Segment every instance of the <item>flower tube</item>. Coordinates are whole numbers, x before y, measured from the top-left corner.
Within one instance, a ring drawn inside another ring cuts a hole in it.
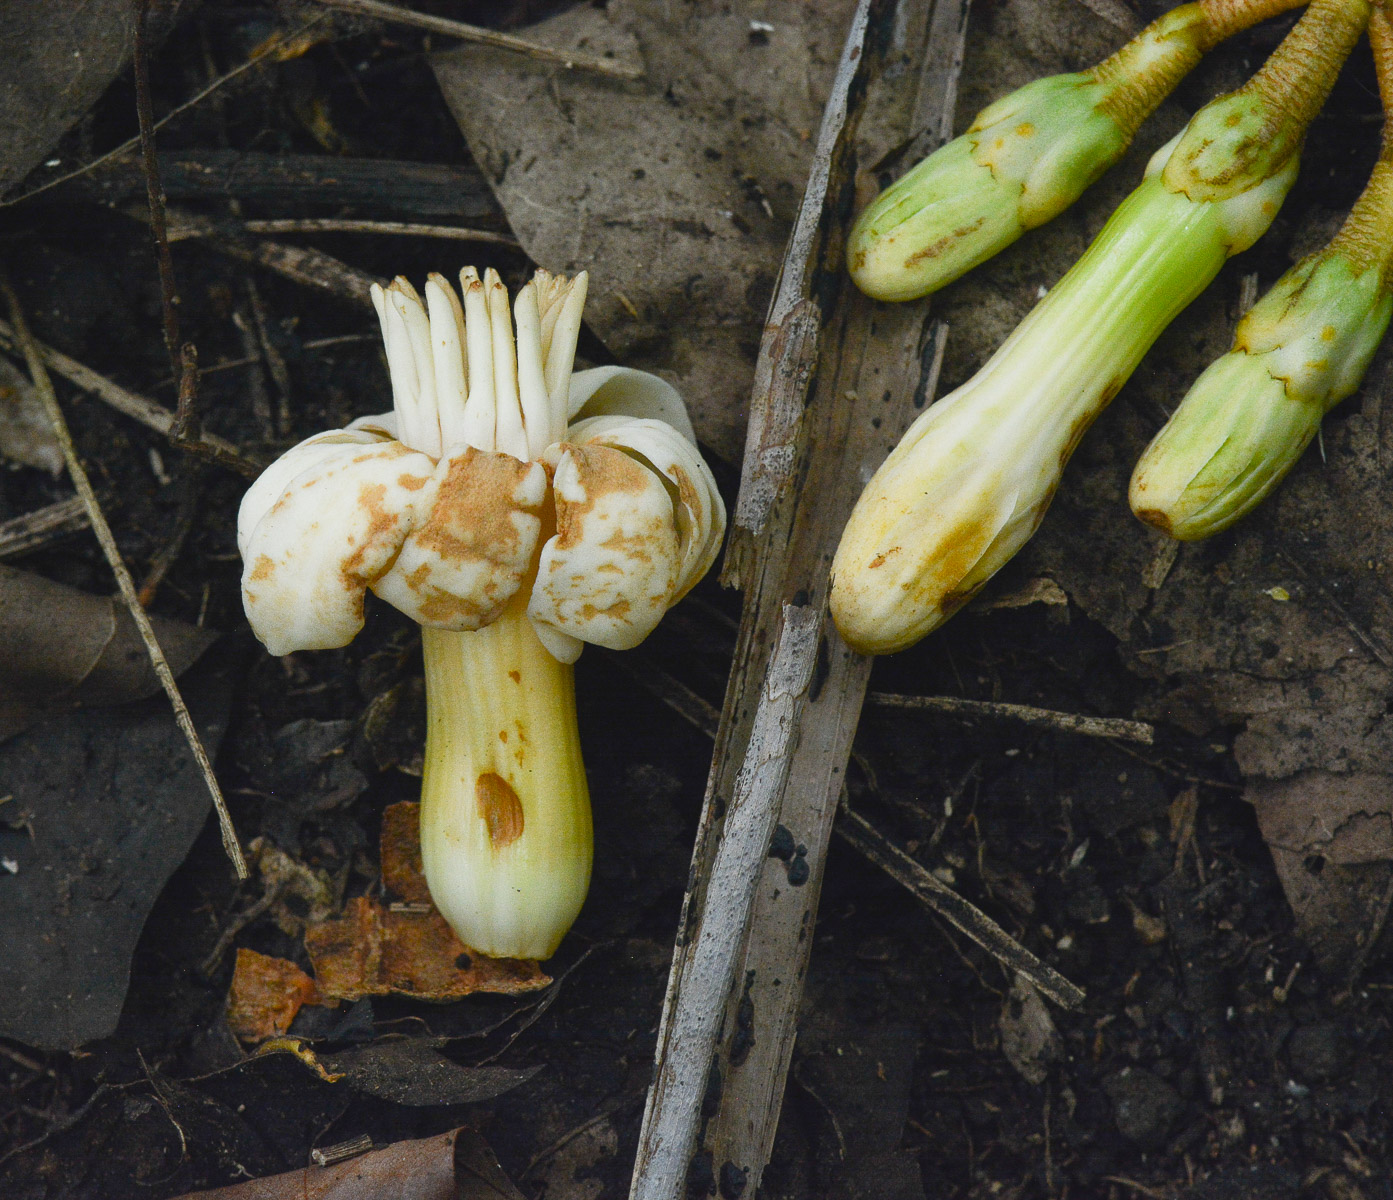
[[[430,276],[424,301],[403,278],[373,292],[391,370],[394,410],[306,440],[273,463],[245,495],[239,516],[244,604],[253,629],[273,654],[346,645],[363,625],[363,593],[369,588],[421,624],[427,697],[427,734],[421,802],[421,842],[425,877],[437,907],[464,943],[488,956],[549,958],[580,910],[588,886],[593,848],[589,799],[577,728],[572,664],[587,641],[618,649],[637,645],[713,563],[724,530],[725,510],[677,392],[658,377],[616,366],[572,373],[587,283],[538,272],[509,309],[508,292],[494,271],[481,277],[471,268],[461,273],[462,297],[439,275]]]
[[[831,609],[847,643],[866,653],[887,653],[909,646],[946,620],[1025,544],[1040,522],[1070,455],[1084,432],[1122,386],[1159,333],[1211,281],[1227,257],[1250,246],[1268,227],[1296,176],[1301,140],[1370,14],[1366,0],[1316,0],[1261,70],[1242,89],[1209,103],[1150,163],[1144,181],[1118,209],[1091,247],[973,378],[920,416],[866,487],[851,516],[832,567]]]

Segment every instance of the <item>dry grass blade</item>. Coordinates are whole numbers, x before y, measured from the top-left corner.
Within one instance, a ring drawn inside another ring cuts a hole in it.
[[[305,37],[314,27],[327,19],[328,14],[320,14],[303,24],[289,35],[263,43],[246,61],[215,79],[186,101],[178,105],[153,124],[152,128],[157,130],[195,106],[222,87],[254,67],[266,62],[276,61],[276,50],[285,45],[293,45]],[[73,170],[50,180],[18,196],[0,200],[0,209],[19,204],[81,176],[101,165],[128,152],[139,144],[141,137],[137,134],[109,151]]]
[[[419,12],[377,0],[317,0],[325,6],[381,20],[409,26],[521,54],[570,69],[580,69],[620,79],[633,80],[643,78],[642,68],[589,55],[565,52],[511,35],[447,18]]]
[[[66,378],[69,382],[127,416],[179,444],[173,433],[177,414],[140,394],[130,391],[77,360],[31,338],[30,342],[39,354],[44,365]],[[244,454],[233,444],[212,434],[203,434],[199,445],[210,452],[210,459],[253,480],[259,474],[263,465]],[[24,346],[15,329],[7,322],[0,320],[0,349],[24,357]]]
[[[18,299],[7,276],[0,276],[0,286],[9,307],[13,330],[60,445],[74,486],[85,508],[94,531],[117,580],[118,587],[145,644],[154,669],[174,709],[175,717],[201,770],[218,815],[223,844],[240,880],[248,878],[248,871],[227,807],[209,760],[145,610],[140,605],[135,586],[78,455],[40,351],[29,330]]]
[[[250,219],[242,223],[247,232],[258,234],[301,234],[346,233],[434,238],[497,245],[515,249],[521,248],[518,240],[510,234],[433,223],[337,218],[280,218],[274,219]]]
[[[1016,720],[1028,725],[1087,736],[1125,740],[1151,745],[1154,741],[1154,727],[1148,723],[1126,719],[1098,717],[1017,704],[974,700],[956,697],[907,695],[894,693],[869,693],[866,702],[881,707],[940,712],[970,717],[977,716]]]

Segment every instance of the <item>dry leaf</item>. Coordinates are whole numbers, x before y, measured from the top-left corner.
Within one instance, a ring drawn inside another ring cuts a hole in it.
[[[424,877],[419,834],[419,804],[407,801],[390,805],[383,812],[381,828],[380,855],[382,879],[385,887],[401,901],[408,903],[431,903],[429,889]]]
[[[132,618],[122,604],[109,597],[96,596],[8,566],[0,565],[0,741],[6,740],[57,706],[114,704],[149,697],[161,689]],[[183,673],[216,639],[218,634],[152,615],[152,626],[175,675]]]
[[[64,459],[45,410],[27,375],[5,359],[0,359],[0,455],[20,464],[43,470],[56,477],[64,470]]]
[[[393,993],[431,1001],[453,1000],[479,991],[513,994],[545,988],[551,981],[535,962],[487,958],[460,943],[438,912],[392,912],[364,896],[350,902],[346,915],[310,926],[305,941],[320,992],[327,997],[350,1000]]]
[[[234,1035],[244,1042],[256,1043],[285,1035],[303,1005],[323,1003],[314,981],[292,962],[239,947],[228,999],[227,1022]]]
[[[704,0],[675,9],[663,0],[613,0],[605,7],[581,5],[528,28],[528,38],[550,45],[643,59],[644,81],[628,85],[476,46],[463,46],[432,59],[445,98],[529,257],[555,271],[591,271],[587,322],[622,362],[658,372],[676,384],[688,401],[699,438],[728,461],[738,461],[744,440],[744,414],[766,309],[812,157],[812,146],[852,5],[845,0],[799,5]]]
[[[176,1200],[522,1200],[522,1196],[510,1182],[483,1138],[472,1130],[458,1129],[435,1137],[396,1143],[327,1167],[311,1166],[271,1177],[217,1189],[184,1194]]]

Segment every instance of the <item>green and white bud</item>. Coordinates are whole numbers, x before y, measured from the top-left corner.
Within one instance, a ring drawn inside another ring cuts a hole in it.
[[[1317,0],[1265,66],[1243,89],[1212,102],[1181,135],[1155,154],[1141,186],[1123,203],[1083,257],[1029,315],[973,379],[923,413],[871,480],[851,516],[833,563],[830,610],[849,645],[865,653],[887,653],[910,646],[949,617],[1022,547],[1039,525],[1073,449],[1164,328],[1211,281],[1227,257],[1250,246],[1268,228],[1297,174],[1300,136],[1318,110],[1343,59],[1361,33],[1370,9],[1365,0]],[[1289,146],[1285,158],[1245,154],[1246,113],[1257,95],[1275,132],[1268,138]],[[1201,143],[1230,138],[1230,160]]]
[[[1210,366],[1199,378],[1165,426],[1147,448],[1133,473],[1129,498],[1134,513],[1145,522],[1181,540],[1199,540],[1225,530],[1260,503],[1293,466],[1318,431],[1323,416],[1359,386],[1393,314],[1389,277],[1393,248],[1393,163],[1382,159],[1345,226],[1328,247],[1293,267],[1238,325],[1232,350]]]
[[[858,288],[875,299],[901,301],[930,294],[1001,251],[1027,231],[1056,217],[1125,152],[1140,124],[1212,46],[1243,27],[1293,6],[1298,0],[1203,0],[1177,8],[1152,24],[1113,56],[1089,71],[1043,78],[1013,92],[979,113],[968,132],[935,151],[879,196],[858,218],[848,240],[847,265]]]

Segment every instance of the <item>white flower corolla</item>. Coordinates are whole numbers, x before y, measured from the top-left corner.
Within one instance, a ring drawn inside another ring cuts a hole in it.
[[[363,625],[363,594],[368,588],[424,626],[457,631],[476,629],[495,621],[540,565],[527,609],[547,647],[562,661],[572,661],[585,641],[623,649],[639,643],[712,564],[724,529],[724,508],[676,390],[655,375],[620,367],[571,370],[587,283],[541,272],[520,290],[510,316],[507,291],[495,272],[461,274],[463,302],[443,277],[431,275],[423,300],[403,278],[374,292],[392,379],[394,410],[300,442],[269,468],[246,494],[239,515],[238,542],[244,559],[243,596],[252,627],[273,654],[346,645]]]

